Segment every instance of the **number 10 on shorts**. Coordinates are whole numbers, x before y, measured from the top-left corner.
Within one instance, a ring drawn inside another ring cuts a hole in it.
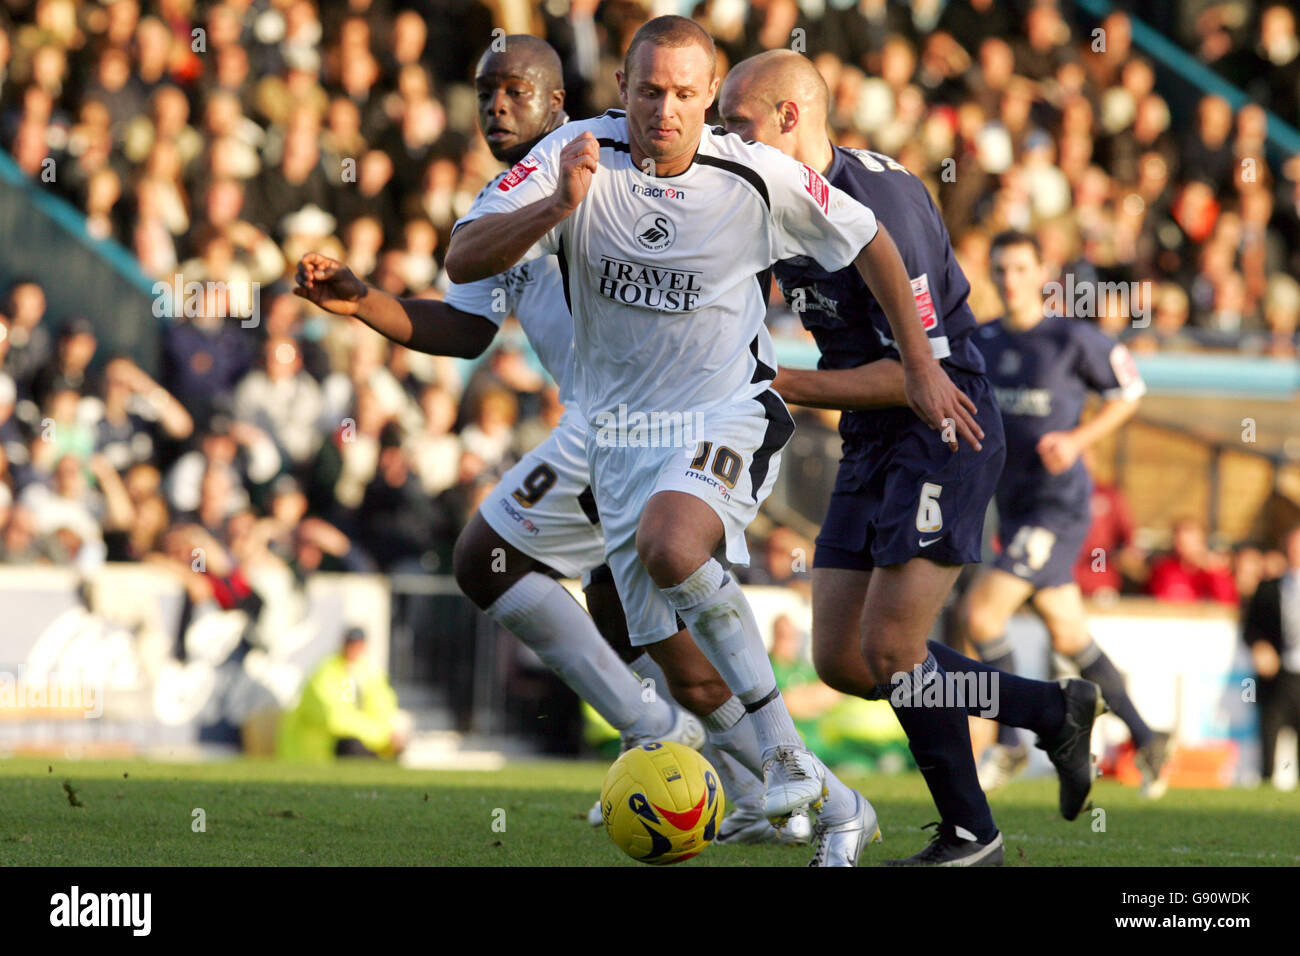
[[[943,525],[941,510],[938,500],[943,488],[938,484],[926,482],[922,486],[916,519],[916,527],[919,533],[932,533],[940,531]]]
[[[740,455],[731,449],[720,445],[713,457],[711,472],[729,488],[734,488],[739,477],[743,463]],[[700,441],[697,446],[696,453],[689,466],[690,470],[703,471],[713,449],[713,443],[708,441]]]

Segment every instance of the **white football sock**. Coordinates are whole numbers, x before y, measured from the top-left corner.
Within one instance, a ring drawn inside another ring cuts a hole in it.
[[[710,737],[699,751],[719,773],[728,806],[735,808],[743,808],[755,813],[760,812],[762,792],[761,760],[751,724],[739,699],[734,696],[702,720]],[[647,652],[628,665],[643,680],[651,680],[658,693],[678,707],[667,691],[668,681],[659,666]],[[738,753],[742,759],[732,755]]]
[[[761,814],[762,776],[751,771],[739,760],[714,742],[716,725],[724,733],[735,728],[737,722],[748,725],[742,703],[734,697],[702,720],[710,736],[699,751],[719,774],[727,807],[745,810],[753,814]],[[628,665],[642,681],[650,680],[656,692],[675,706],[680,707],[668,692],[668,681],[662,670],[649,654],[645,653]],[[759,766],[757,743],[751,729],[746,727],[723,739],[723,745],[745,752],[744,742],[735,742],[732,738],[738,737],[749,742],[747,757],[755,766]]]
[[[761,800],[763,793],[763,786],[761,778],[757,777],[734,757],[717,747],[710,740],[699,751],[716,769],[721,779],[726,802],[729,807],[761,816]]]
[[[719,750],[727,754],[759,780],[763,779],[761,755],[753,724],[739,699],[734,696],[703,719],[710,743]]]
[[[699,647],[754,718],[753,724],[762,753],[781,745],[804,747],[776,686],[776,680],[759,630],[740,587],[712,557],[678,585],[661,590],[686,624]]]
[[[823,764],[825,775],[825,785],[827,793],[818,816],[820,820],[829,825],[845,822],[853,815],[856,809],[856,802],[854,791],[836,777],[830,769]]]
[[[648,689],[653,691],[654,695],[665,700],[672,706],[677,708],[681,707],[672,696],[669,690],[669,685],[665,674],[649,653],[645,652],[628,665],[634,674],[640,679],[643,693]]]
[[[702,720],[710,738],[700,751],[715,767],[723,781],[724,793],[730,806],[760,814],[763,783],[757,741],[741,702],[734,696]]]
[[[513,585],[485,611],[527,645],[547,666],[615,728],[622,733],[658,737],[672,729],[674,717],[671,705],[660,695],[644,695],[652,699],[643,701],[642,686],[633,673],[601,636],[592,619],[558,582],[540,573],[530,572]]]
[[[727,806],[756,814],[761,813],[762,774],[753,771],[722,747],[729,747],[741,753],[755,767],[761,766],[756,739],[739,698],[734,697],[702,720],[710,737],[699,751],[719,773]],[[656,691],[675,705],[680,707],[667,692],[668,680],[659,666],[647,652],[629,665],[635,674],[644,681],[650,679]],[[720,744],[713,741],[719,732],[723,735]]]
[[[709,744],[701,750],[724,778],[724,792],[732,805],[761,812],[762,782],[761,756],[751,716],[745,712],[738,698],[734,697],[703,719],[709,738]],[[852,816],[857,807],[854,792],[834,775],[823,763],[827,793],[820,817],[830,824],[843,822]],[[721,762],[714,761],[708,749],[718,750]],[[734,783],[725,777],[730,768]],[[732,797],[733,789],[738,796]]]

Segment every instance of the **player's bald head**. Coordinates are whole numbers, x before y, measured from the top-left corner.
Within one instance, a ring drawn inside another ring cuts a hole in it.
[[[833,157],[827,126],[829,95],[824,79],[810,60],[790,50],[774,50],[757,55],[735,65],[729,73],[719,96],[720,113],[725,127],[745,139],[773,147],[816,169],[827,169]]]
[[[529,35],[508,35],[495,42],[480,58],[475,77],[492,76],[514,76],[525,77],[547,92],[563,90],[563,70],[560,58],[556,52],[545,40]]]
[[[630,77],[639,49],[646,45],[673,48],[679,48],[695,45],[699,46],[707,55],[710,66],[710,77],[716,74],[716,51],[712,36],[692,19],[674,15],[665,15],[650,20],[642,25],[634,35],[625,57],[623,72]]]
[[[829,105],[829,92],[820,73],[809,59],[791,50],[771,50],[746,59],[735,65],[728,74],[721,95],[721,103],[724,113],[729,102],[760,103],[771,108],[783,101],[793,100],[797,103],[804,118],[800,121],[825,126]]]

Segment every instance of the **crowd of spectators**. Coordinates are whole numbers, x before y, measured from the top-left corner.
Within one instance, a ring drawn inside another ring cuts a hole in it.
[[[7,292],[0,323],[0,562],[69,564],[88,572],[105,560],[149,560],[206,573],[181,577],[224,606],[239,606],[247,570],[268,562],[282,562],[303,578],[317,569],[446,572],[455,538],[499,474],[547,435],[562,413],[556,388],[531,367],[514,341],[505,341],[462,382],[458,365],[383,347],[381,339],[359,325],[344,325],[344,359],[333,363],[321,345],[301,336],[300,299],[285,293],[270,301],[256,331],[223,319],[179,321],[164,330],[164,372],[157,381],[123,355],[97,364],[98,343],[91,323],[75,318],[51,336],[45,321],[45,294],[39,282],[23,279]]]
[[[1143,351],[1219,347],[1282,356],[1296,355],[1300,262],[1300,157],[1269,164],[1266,111],[1206,95],[1183,124],[1158,88],[1155,65],[1133,46],[1128,16],[1115,12],[1094,31],[1061,3],[996,0],[805,2],[526,0],[0,0],[0,144],[37,187],[55,190],[85,215],[89,234],[122,242],[152,280],[210,283],[198,308],[159,323],[160,370],[155,380],[127,357],[102,354],[89,319],[48,313],[39,280],[12,282],[0,306],[0,561],[92,565],[108,557],[190,567],[197,548],[208,557],[204,596],[237,605],[247,590],[242,568],[274,560],[304,575],[318,568],[447,571],[453,539],[496,478],[549,431],[563,409],[512,326],[478,366],[415,354],[287,294],[296,259],[311,249],[340,259],[369,282],[396,295],[437,297],[446,283],[439,264],[452,225],[498,168],[476,130],[472,66],[496,29],[544,35],[563,56],[570,116],[582,117],[619,105],[613,74],[635,29],[653,13],[691,14],[718,39],[720,68],[764,49],[793,46],[810,54],[832,90],[832,124],[839,143],[890,153],[927,182],[940,202],[981,321],[998,312],[987,265],[989,237],[1007,227],[1035,230],[1058,276],[1148,284],[1149,294],[1090,316]],[[1195,20],[1187,47],[1282,118],[1295,120],[1300,43],[1288,4],[1236,2],[1243,17]],[[789,531],[756,551],[753,581],[807,578],[789,567]],[[799,336],[798,323],[774,307],[774,331]]]

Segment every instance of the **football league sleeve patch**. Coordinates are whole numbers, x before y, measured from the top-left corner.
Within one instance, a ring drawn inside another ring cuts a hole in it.
[[[1080,351],[1079,374],[1085,385],[1108,401],[1120,399],[1134,400],[1146,393],[1146,387],[1131,353],[1123,344],[1117,342],[1099,329],[1081,322],[1074,327],[1079,337]]]
[[[773,261],[801,255],[813,257],[826,271],[837,271],[851,264],[859,253],[878,233],[878,225],[873,211],[833,185],[812,168],[782,155],[764,171],[770,194],[773,225]]]
[[[549,197],[557,189],[560,151],[576,134],[562,127],[546,137],[528,154],[482,191],[467,214],[454,225],[453,234],[468,223],[486,215],[513,212]],[[554,254],[558,248],[558,225],[539,241],[523,259],[527,260],[545,254]]]

